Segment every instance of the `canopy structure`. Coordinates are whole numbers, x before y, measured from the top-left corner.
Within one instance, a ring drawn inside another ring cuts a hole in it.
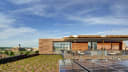
[[[75,42],[73,41],[78,42],[87,42],[91,41],[104,42],[102,41],[107,42],[116,42],[127,41],[128,39],[128,35],[108,35],[104,36],[98,35],[79,35],[75,36],[77,35],[73,36],[73,35],[68,37],[64,37],[65,42],[66,41]]]

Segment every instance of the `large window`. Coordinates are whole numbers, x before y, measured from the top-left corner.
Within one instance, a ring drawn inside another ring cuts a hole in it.
[[[53,43],[54,51],[67,50],[71,50],[71,42],[55,42]]]
[[[97,42],[92,42],[92,44],[93,50],[97,50]]]
[[[97,42],[88,42],[88,50],[97,50]]]
[[[91,43],[93,42],[88,42],[88,50],[91,50],[92,48],[92,44]]]

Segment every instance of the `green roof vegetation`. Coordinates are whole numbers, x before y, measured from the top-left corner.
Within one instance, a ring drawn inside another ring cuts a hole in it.
[[[28,58],[13,62],[9,63],[3,64],[0,65],[0,72],[58,72],[58,61],[63,58],[62,57],[61,55],[38,55],[40,56],[36,56],[34,57]]]

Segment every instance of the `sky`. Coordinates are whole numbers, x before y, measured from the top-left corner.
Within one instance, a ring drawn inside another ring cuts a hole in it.
[[[3,47],[14,47],[16,46],[20,43],[23,47],[38,47],[38,42],[39,38],[61,38],[65,36],[74,35],[127,35],[128,33],[128,0],[0,0],[0,46]]]

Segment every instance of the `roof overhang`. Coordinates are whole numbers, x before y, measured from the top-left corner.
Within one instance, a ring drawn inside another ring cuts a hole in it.
[[[78,36],[73,37],[75,36],[64,37],[65,42],[66,41],[77,42],[87,42],[91,41],[104,42],[102,41],[107,42],[119,42],[128,40],[128,35],[108,35],[104,36],[96,35],[76,35]]]

